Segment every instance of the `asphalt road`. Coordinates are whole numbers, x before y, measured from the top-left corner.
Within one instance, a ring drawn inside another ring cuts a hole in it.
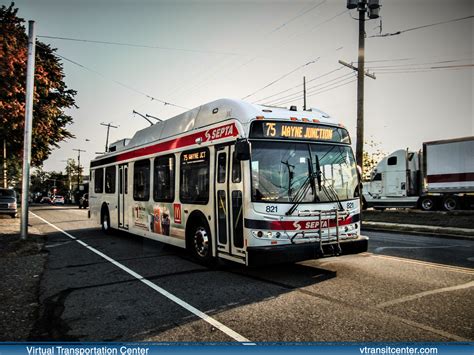
[[[316,260],[295,264],[252,269],[231,265],[210,269],[193,262],[183,250],[118,232],[108,235],[102,234],[97,225],[88,219],[84,210],[48,206],[32,208],[32,212],[55,226],[33,216],[29,222],[48,236],[46,247],[49,251],[47,266],[42,278],[40,291],[41,317],[35,329],[35,338],[39,340],[124,341],[128,340],[143,341],[225,342],[243,339],[254,342],[337,341],[472,341],[474,325],[474,270],[446,264],[444,257],[433,256],[429,262],[413,260],[414,256],[401,247],[407,246],[413,249],[425,243],[435,246],[442,241],[429,238],[415,242],[384,233],[369,233],[374,240],[369,253]],[[472,244],[462,244],[472,251]],[[442,253],[443,248],[436,248],[436,253]],[[66,231],[68,235],[58,231],[56,227]]]
[[[369,252],[376,254],[393,256],[430,262],[470,268],[474,268],[474,240],[456,239],[447,237],[410,234],[406,234],[395,232],[365,231],[362,233],[370,238],[369,248]]]

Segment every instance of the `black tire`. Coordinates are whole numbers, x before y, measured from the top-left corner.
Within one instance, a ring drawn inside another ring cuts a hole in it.
[[[212,240],[210,230],[208,225],[205,220],[200,219],[193,223],[190,227],[188,234],[187,243],[188,248],[194,258],[199,262],[206,265],[210,265],[213,263],[214,259],[212,255]]]
[[[109,212],[107,208],[103,208],[101,214],[101,227],[102,231],[106,234],[109,234],[111,229],[110,224],[110,219]]]
[[[16,218],[17,217],[17,213],[12,213],[14,214],[10,214],[11,219],[12,218]]]
[[[445,211],[453,211],[460,208],[460,203],[459,199],[455,196],[447,195],[449,196],[445,196],[442,203],[442,206]]]
[[[433,197],[429,196],[424,196],[419,199],[419,207],[424,211],[434,211],[436,208],[436,201]]]
[[[386,208],[384,207],[374,207],[374,210],[382,212],[385,211]]]

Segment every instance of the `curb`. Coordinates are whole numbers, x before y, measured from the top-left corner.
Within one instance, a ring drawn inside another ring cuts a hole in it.
[[[448,228],[446,227],[430,226],[407,224],[402,224],[381,222],[377,222],[363,221],[361,227],[364,230],[395,231],[414,234],[427,233],[434,235],[453,238],[457,239],[461,239],[474,240],[474,229],[456,228],[452,227]]]

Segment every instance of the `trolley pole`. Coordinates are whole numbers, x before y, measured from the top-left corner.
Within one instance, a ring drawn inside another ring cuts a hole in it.
[[[21,216],[20,235],[22,240],[26,240],[28,233],[28,200],[29,192],[30,170],[31,151],[32,129],[33,98],[34,86],[35,60],[35,42],[36,38],[35,33],[34,21],[29,21],[28,38],[27,76],[26,85],[26,100],[25,115],[24,138],[23,164],[22,171],[22,185],[21,208]]]

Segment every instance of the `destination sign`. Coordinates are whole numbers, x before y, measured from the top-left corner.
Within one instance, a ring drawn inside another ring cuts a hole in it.
[[[257,121],[252,124],[250,135],[251,138],[282,139],[319,141],[327,141],[345,143],[350,143],[350,139],[346,129],[339,127],[334,127],[316,124],[312,124],[295,122],[277,122]]]

